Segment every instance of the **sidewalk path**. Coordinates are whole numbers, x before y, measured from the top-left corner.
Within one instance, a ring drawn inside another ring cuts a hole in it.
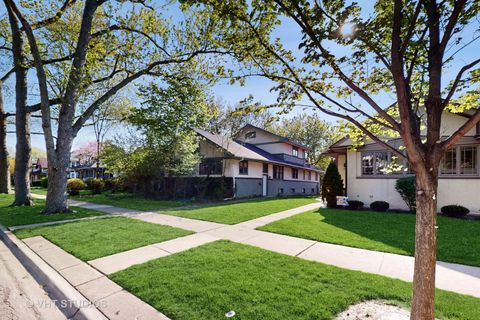
[[[4,242],[0,240],[0,319],[11,319],[34,320],[43,319],[47,320],[66,319],[62,312],[56,306],[46,293],[11,252]]]
[[[70,204],[81,207],[88,207],[114,214],[120,214],[144,221],[177,227],[203,234],[210,237],[207,243],[216,239],[225,239],[304,259],[328,264],[348,269],[361,271],[385,276],[411,282],[413,278],[414,261],[413,257],[349,247],[340,245],[331,244],[262,231],[254,229],[266,224],[310,210],[321,207],[321,203],[315,203],[273,214],[234,225],[228,225],[149,212],[122,209],[109,206],[88,204],[72,201]],[[437,262],[436,286],[441,289],[474,296],[480,298],[480,268],[444,262]],[[134,264],[145,262],[159,256],[170,254],[166,252],[155,251],[163,248],[153,244],[156,250],[149,246],[132,250],[119,254],[99,259],[95,262],[109,266],[104,268],[107,274],[111,265],[119,262],[119,267],[111,269],[117,271]],[[206,238],[188,236],[189,243],[181,246],[182,238],[171,240],[184,250],[203,244]],[[148,252],[142,258],[142,252]],[[125,260],[121,265],[119,260]]]

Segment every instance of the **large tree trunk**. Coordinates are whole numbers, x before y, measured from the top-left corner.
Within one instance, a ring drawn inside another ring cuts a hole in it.
[[[57,166],[53,166],[49,164],[48,171],[49,180],[48,183],[47,202],[44,211],[45,214],[62,213],[70,212],[68,205],[66,191],[67,193],[67,172],[70,161],[70,152],[73,140],[72,138],[68,138],[68,134],[66,138],[58,139],[57,143],[56,160]]]
[[[436,258],[436,221],[437,205],[438,169],[425,169],[416,172],[416,219],[415,261],[413,287],[413,297],[411,315],[412,320],[434,320],[435,282]],[[433,167],[427,165],[427,168]],[[432,168],[438,168],[437,165]]]
[[[10,189],[10,181],[9,166],[7,144],[6,138],[7,134],[7,117],[4,109],[3,100],[3,86],[0,80],[0,193],[4,193],[8,194]]]
[[[18,26],[18,22],[10,8],[7,6],[12,34],[12,47],[14,61],[16,82],[15,86],[16,102],[16,120],[15,124],[16,128],[16,145],[15,168],[14,176],[15,188],[15,199],[13,205],[31,205],[30,186],[31,153],[30,136],[30,115],[27,109],[27,78],[26,59],[23,50],[23,38]]]

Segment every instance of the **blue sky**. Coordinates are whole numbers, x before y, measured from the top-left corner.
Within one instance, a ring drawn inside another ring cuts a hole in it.
[[[221,99],[227,103],[234,105],[239,101],[251,95],[258,101],[264,104],[269,104],[275,102],[276,98],[276,92],[269,92],[274,83],[268,79],[256,77],[254,78],[248,78],[245,86],[235,85],[231,86],[225,81],[217,84],[210,89],[214,96]],[[295,24],[291,21],[285,21],[275,32],[274,36],[281,38],[285,47],[295,52],[301,35]],[[456,62],[449,68],[445,70],[445,78],[448,82],[461,66],[473,60],[478,54],[479,46],[474,44],[462,52],[462,58]],[[4,93],[7,111],[11,111],[14,104],[13,89],[13,77],[6,83],[7,89]],[[94,139],[93,133],[87,128],[83,128],[74,143],[74,148]],[[43,136],[37,135],[32,135],[32,146],[45,150]],[[381,105],[388,105],[391,98],[387,95],[380,95],[377,99]],[[313,110],[306,111],[300,108],[294,110],[285,117],[289,117],[302,112],[317,112]],[[15,143],[15,138],[13,134],[8,135],[8,144],[11,150]],[[318,112],[320,116],[327,121],[333,122],[338,121],[334,118],[330,117]],[[38,102],[38,97],[32,94],[28,99],[32,102]],[[370,1],[365,11],[367,15],[371,10],[371,5],[374,1]],[[42,130],[38,124],[37,124],[33,126],[33,131],[37,132]],[[478,29],[478,25],[472,25],[467,30],[467,34],[475,28]],[[32,72],[29,77],[34,83],[35,76]],[[0,16],[5,12],[3,6],[0,10]],[[175,20],[178,13],[172,11]],[[346,53],[338,50],[337,55]],[[1,65],[7,63],[2,58]]]

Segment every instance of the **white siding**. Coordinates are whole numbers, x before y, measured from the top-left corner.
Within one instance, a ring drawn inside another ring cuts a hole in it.
[[[396,178],[361,178],[361,153],[350,151],[347,154],[348,188],[347,192],[350,199],[363,201],[367,206],[374,201],[380,200],[389,202],[392,209],[408,209],[406,205],[401,198],[395,189]],[[480,178],[472,178],[468,179],[456,178],[439,178],[438,203],[439,210],[443,205],[456,204],[462,205],[473,211],[480,211]]]

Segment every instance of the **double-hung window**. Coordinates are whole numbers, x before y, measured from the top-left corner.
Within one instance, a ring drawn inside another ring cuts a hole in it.
[[[472,175],[479,175],[478,162],[478,146],[456,146],[446,152],[441,162],[440,169],[440,175],[461,175],[465,176]]]
[[[282,166],[278,166],[274,165],[273,168],[273,179],[282,180],[283,180],[284,176],[284,167]]]
[[[290,169],[293,171],[291,171],[292,173],[292,179],[298,179],[298,169],[294,168]]]
[[[294,157],[298,157],[299,153],[298,147],[293,146],[292,149],[292,154]]]
[[[248,175],[248,161],[244,160],[243,160],[239,162],[239,174],[242,175]]]

